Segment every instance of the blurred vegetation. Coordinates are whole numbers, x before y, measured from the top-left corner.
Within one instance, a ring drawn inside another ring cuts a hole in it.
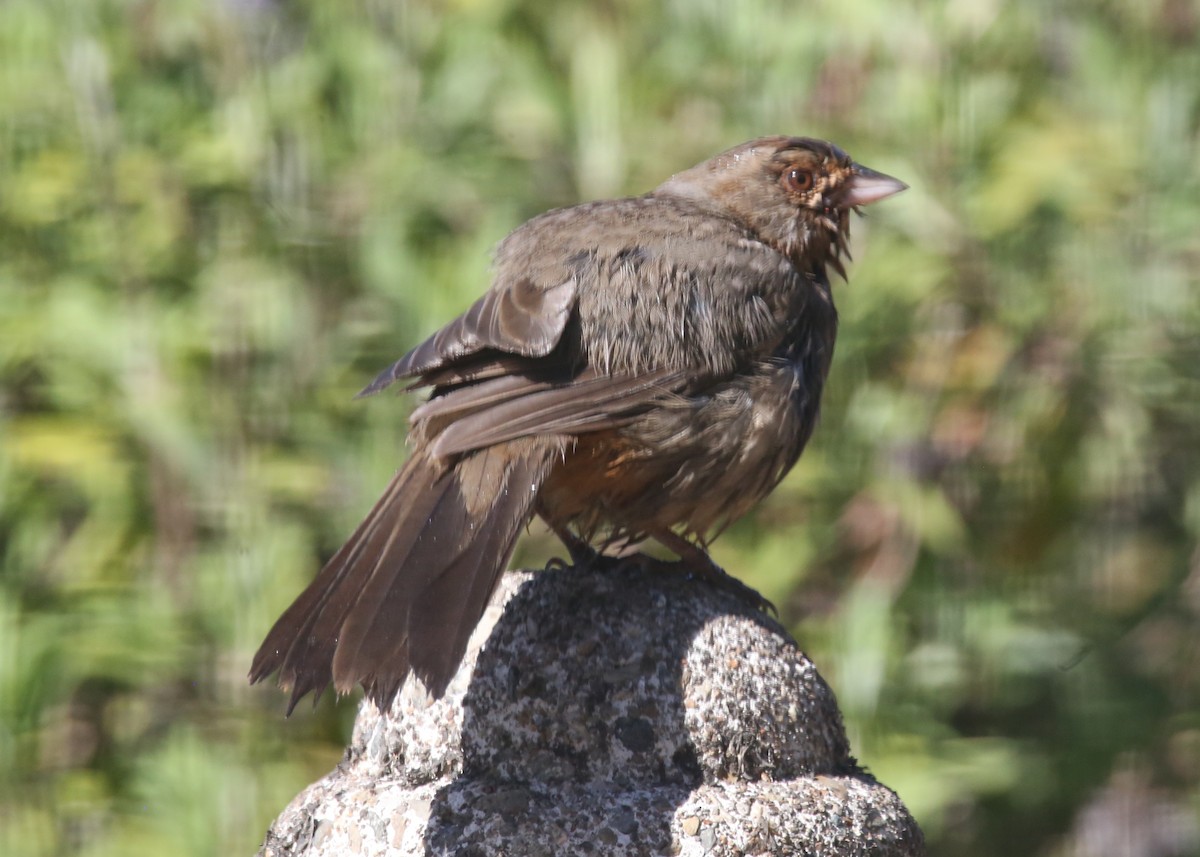
[[[486,286],[489,247],[537,211],[590,198],[639,192],[720,149],[765,132],[822,135],[913,187],[857,223],[852,283],[838,288],[844,322],[822,424],[803,462],[759,512],[717,542],[717,560],[773,597],[842,700],[856,752],[918,815],[935,855],[1167,855],[1200,853],[1200,63],[1200,8],[1194,0],[943,0],[552,2],[545,0],[203,0],[8,0],[0,5],[0,853],[11,855],[249,854],[286,801],[338,760],[355,711],[330,699],[285,721],[280,693],[244,683],[251,654],[272,621],[346,535],[400,461],[408,399],[351,400],[373,373],[467,304]],[[541,564],[556,548],[535,531],[518,559]]]

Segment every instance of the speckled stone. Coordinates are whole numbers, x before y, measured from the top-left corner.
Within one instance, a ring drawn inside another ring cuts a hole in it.
[[[417,682],[409,682],[386,717],[364,701],[346,759],[337,769],[299,795],[271,827],[259,855],[660,855],[923,855],[921,832],[896,795],[859,769],[851,755],[834,694],[784,630],[770,619],[704,584],[629,567],[614,570],[508,574],[473,639],[466,660],[443,699],[432,703]]]

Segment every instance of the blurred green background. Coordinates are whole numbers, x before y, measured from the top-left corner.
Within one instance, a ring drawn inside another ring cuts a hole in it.
[[[0,847],[3,855],[246,855],[292,796],[338,761],[355,711],[328,698],[284,721],[282,693],[244,681],[252,653],[274,619],[348,533],[401,460],[409,398],[351,399],[375,372],[469,303],[487,284],[488,251],[509,229],[548,207],[648,190],[667,176],[739,141],[770,132],[824,136],[913,187],[857,222],[851,284],[837,287],[844,322],[821,425],[802,463],[762,508],[716,543],[716,559],[769,595],[840,696],[857,756],[908,802],[937,855],[1180,855],[1200,853],[1200,7],[1195,0],[606,1],[9,0],[0,4]],[[541,565],[557,546],[536,529],[517,560]]]

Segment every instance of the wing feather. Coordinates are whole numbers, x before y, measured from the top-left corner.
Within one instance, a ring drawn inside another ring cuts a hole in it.
[[[378,392],[400,378],[423,376],[454,365],[483,351],[490,350],[527,358],[545,357],[557,346],[575,305],[577,284],[571,277],[544,288],[525,276],[513,280],[500,280],[464,313],[410,351],[378,375],[358,396],[367,396]]]
[[[662,370],[635,376],[591,376],[569,383],[549,385],[532,381],[522,385],[508,383],[495,396],[485,389],[491,382],[463,389],[474,400],[478,394],[479,405],[473,408],[469,402],[448,403],[457,411],[454,417],[434,438],[431,449],[435,457],[445,458],[523,437],[547,435],[571,436],[619,427],[656,404],[677,396],[684,388],[687,377],[684,373]],[[433,399],[425,408],[439,401]],[[511,383],[511,378],[499,379]]]

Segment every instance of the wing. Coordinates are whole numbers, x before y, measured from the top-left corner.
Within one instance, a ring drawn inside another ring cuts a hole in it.
[[[465,312],[379,374],[359,395],[364,396],[376,393],[400,378],[423,376],[466,362],[485,352],[497,352],[527,358],[545,357],[556,347],[575,305],[575,280],[567,275],[548,287],[541,286],[531,278],[525,276],[511,280],[500,280]]]
[[[702,394],[708,384],[738,372],[777,349],[789,328],[802,278],[787,259],[747,234],[743,227],[683,200],[650,196],[576,206],[535,217],[503,241],[497,249],[494,285],[469,310],[382,372],[360,395],[373,394],[401,378],[413,379],[410,387],[433,386],[432,397],[412,415],[416,437],[438,457],[449,457],[523,437],[552,435],[564,437],[619,427],[669,398]]]
[[[678,396],[688,385],[688,375],[664,369],[638,375],[601,375],[586,370],[569,381],[549,382],[526,376],[505,376],[456,388],[427,401],[414,412],[412,419],[425,436],[432,439],[431,450],[434,456],[444,458],[528,436],[572,436],[621,427],[650,408]]]

